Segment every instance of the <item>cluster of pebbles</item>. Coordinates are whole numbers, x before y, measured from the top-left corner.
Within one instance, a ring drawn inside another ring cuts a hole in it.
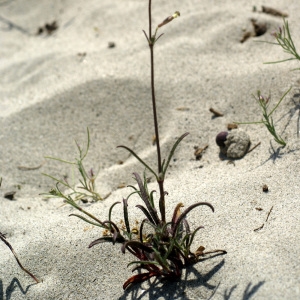
[[[229,158],[236,159],[243,157],[247,152],[249,148],[250,144],[250,139],[249,135],[245,132],[241,130],[237,129],[233,130],[229,131],[231,132],[225,131],[221,132],[217,135],[216,140],[217,145],[220,147],[220,152],[225,155]]]

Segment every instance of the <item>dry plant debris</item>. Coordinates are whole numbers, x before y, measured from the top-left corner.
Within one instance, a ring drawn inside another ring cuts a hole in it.
[[[176,110],[181,111],[187,111],[191,110],[187,107],[181,106],[183,107],[177,107]]]
[[[259,227],[255,229],[254,228],[254,232],[260,231],[264,226],[266,222],[267,222],[271,212],[273,208],[273,206],[272,206],[267,215],[265,222]]]
[[[248,150],[247,154],[251,152],[258,147],[261,143],[260,141],[259,143],[258,143],[250,149]]]
[[[197,147],[196,145],[195,150],[194,154],[196,158],[196,160],[200,160],[208,147],[207,143],[205,146],[201,148],[202,147]]]
[[[115,42],[108,42],[108,48],[115,48],[116,46]]]
[[[251,37],[255,37],[260,36],[266,33],[267,29],[267,24],[264,22],[259,22],[255,19],[254,18],[250,19],[251,23],[252,23],[253,29],[252,31],[245,31],[242,38],[241,38],[240,42],[243,43]]]
[[[269,190],[267,185],[265,183],[262,188],[263,192],[267,193]]]
[[[7,246],[11,251],[13,254],[20,268],[29,275],[37,282],[35,283],[39,283],[42,282],[33,275],[33,274],[23,267],[23,266],[18,258],[16,253],[10,244],[6,239],[5,234],[4,234],[0,232],[0,240],[2,240]]]
[[[48,35],[50,35],[55,31],[58,29],[58,25],[56,21],[51,22],[53,23],[44,23],[46,24],[38,28],[37,33],[37,35],[40,35],[44,33],[44,32]]]
[[[280,11],[276,9],[270,7],[262,6],[262,12],[268,14],[275,16],[284,17],[288,17],[288,14]]]
[[[8,191],[10,192],[6,192],[4,195],[4,198],[11,200],[14,200],[14,197],[16,193],[16,191]]]
[[[17,168],[22,171],[28,171],[40,169],[46,162],[45,160],[44,162],[37,166],[33,167],[22,166],[18,166]]]
[[[210,108],[209,111],[213,113],[214,117],[220,117],[224,116],[224,114],[218,111],[213,108]]]
[[[40,280],[36,278],[33,274],[23,267],[23,266],[18,258],[16,253],[11,245],[6,239],[5,233],[4,235],[1,231],[0,234],[0,239],[10,250],[13,254],[20,268],[34,279],[36,282],[37,283],[41,282]],[[0,179],[0,188],[2,184],[2,176]],[[29,207],[28,209],[30,209]],[[1,293],[1,289],[0,291]]]
[[[236,129],[238,128],[238,125],[234,123],[228,123],[227,126],[228,131],[229,130]]]

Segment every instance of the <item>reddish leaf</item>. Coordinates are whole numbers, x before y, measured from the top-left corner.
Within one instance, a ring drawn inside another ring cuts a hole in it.
[[[159,276],[160,274],[156,272],[147,272],[149,273],[144,273],[135,275],[129,278],[123,285],[123,289],[125,290],[129,285],[146,281],[147,280],[154,276]]]

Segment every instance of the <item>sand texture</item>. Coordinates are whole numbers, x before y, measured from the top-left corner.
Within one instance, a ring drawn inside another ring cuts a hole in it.
[[[107,219],[109,207],[115,202],[127,197],[131,191],[126,185],[134,185],[133,172],[143,173],[144,167],[125,150],[116,147],[121,144],[130,147],[156,170],[156,148],[151,141],[154,135],[150,84],[150,58],[148,45],[142,30],[148,30],[148,2],[144,0],[116,0],[54,1],[43,0],[9,1],[1,0],[0,5],[0,175],[3,179],[0,194],[0,232],[4,233],[18,255],[23,265],[44,282],[37,284],[19,268],[12,254],[4,243],[0,242],[0,300],[28,299],[32,300],[51,299],[160,299],[252,299],[300,299],[300,181],[299,168],[300,140],[297,126],[300,108],[300,71],[290,71],[300,67],[299,61],[268,65],[263,63],[289,58],[281,48],[261,41],[275,42],[271,33],[283,24],[283,18],[261,12],[261,6],[266,5],[288,13],[288,20],[296,48],[300,49],[300,0],[272,0],[267,3],[244,0],[203,1],[153,0],[153,28],[177,9],[182,16],[159,30],[164,33],[155,46],[155,76],[158,117],[162,155],[166,157],[177,138],[186,131],[190,133],[181,143],[173,158],[165,181],[167,214],[169,220],[177,203],[182,202],[186,207],[198,201],[210,202],[216,208],[214,213],[207,207],[198,207],[187,216],[191,227],[205,226],[196,236],[193,251],[202,245],[208,250],[225,249],[227,254],[202,261],[184,271],[180,283],[154,280],[133,286],[124,292],[121,285],[133,274],[127,265],[133,258],[129,253],[121,254],[120,245],[103,244],[87,249],[90,242],[102,236],[102,230],[69,215],[77,211],[60,200],[43,196],[55,185],[43,172],[78,183],[79,176],[71,166],[44,158],[50,156],[72,161],[78,156],[74,139],[84,148],[89,127],[92,144],[84,165],[99,172],[96,182],[97,191],[102,195],[111,194],[107,199],[94,203],[80,203],[84,208],[102,220]],[[238,130],[244,130],[251,138],[251,147],[261,144],[241,159],[225,159],[215,141],[217,133],[227,130],[227,123],[261,121],[261,112],[252,95],[259,90],[265,95],[271,94],[272,107],[290,87],[288,94],[274,114],[275,128],[288,144],[284,148],[277,144],[263,125],[240,125]],[[246,31],[253,32],[252,19],[265,26],[266,32],[260,36],[250,36],[244,43],[240,42]],[[144,219],[137,207],[140,198],[132,197],[129,202],[131,222]],[[122,205],[116,205],[112,218],[118,222],[123,218]],[[195,148],[208,146],[200,159],[195,160]],[[3,194],[16,190],[13,201],[5,198]],[[151,189],[157,189],[154,177],[149,174]],[[214,117],[210,107],[222,113],[223,117]],[[58,29],[46,29],[45,24],[51,25],[55,20]],[[263,192],[263,185],[268,185],[268,192]]]

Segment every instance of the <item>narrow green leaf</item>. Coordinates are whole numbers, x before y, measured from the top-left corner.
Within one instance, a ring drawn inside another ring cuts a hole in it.
[[[281,61],[268,62],[264,62],[264,64],[275,64],[284,62],[298,59],[296,58],[288,58],[290,59],[279,60]]]
[[[79,218],[92,225],[97,226],[103,228],[107,228],[101,224],[91,221],[84,217],[80,215],[76,214],[71,214],[68,216],[75,216]]]
[[[268,115],[270,117],[277,108],[282,101],[285,97],[290,91],[292,88],[291,86],[284,94],[279,101]]]
[[[76,162],[70,162],[62,159],[46,156],[44,157],[47,159],[56,160],[57,161],[73,165],[76,165]]]
[[[153,248],[155,260],[163,267],[163,269],[167,271],[168,272],[170,272],[170,269],[168,264],[165,258],[162,257],[160,252],[154,248]]]
[[[171,239],[171,241],[168,247],[168,250],[164,256],[164,260],[168,259],[169,256],[172,251],[175,244],[175,239]]]
[[[131,232],[130,227],[128,216],[128,205],[127,201],[128,203],[128,197],[127,199],[123,198],[123,203],[124,219],[125,223],[127,232],[129,233]]]
[[[109,211],[108,219],[110,223],[111,222],[111,218],[112,210],[114,206],[121,203],[122,202],[118,201],[114,203],[113,203],[110,208]],[[111,229],[111,228],[109,225],[110,229]]]
[[[196,228],[193,232],[190,239],[188,247],[190,248],[191,244],[192,245],[195,235],[199,230],[204,228],[204,226],[200,226]]]
[[[155,224],[159,224],[160,222],[156,209],[153,207],[152,206],[149,200],[149,195],[148,195],[144,186],[142,182],[141,178],[138,173],[133,173],[137,182],[141,193],[141,197],[145,204]]]
[[[71,188],[70,185],[65,182],[61,180],[56,178],[53,176],[43,173],[41,174],[45,176],[46,176],[59,183],[60,183],[65,186],[69,188]]]
[[[119,145],[121,146],[117,146],[117,148],[123,148],[127,150],[128,151],[143,164],[156,178],[157,180],[158,178],[158,177],[156,173],[137,155],[134,151],[127,147],[123,145]]]
[[[163,170],[163,176],[165,176],[167,170],[170,162],[172,158],[177,147],[182,140],[182,139],[186,137],[189,133],[187,133],[189,132],[185,133],[180,137],[178,139],[173,146],[169,155],[164,169]]]

